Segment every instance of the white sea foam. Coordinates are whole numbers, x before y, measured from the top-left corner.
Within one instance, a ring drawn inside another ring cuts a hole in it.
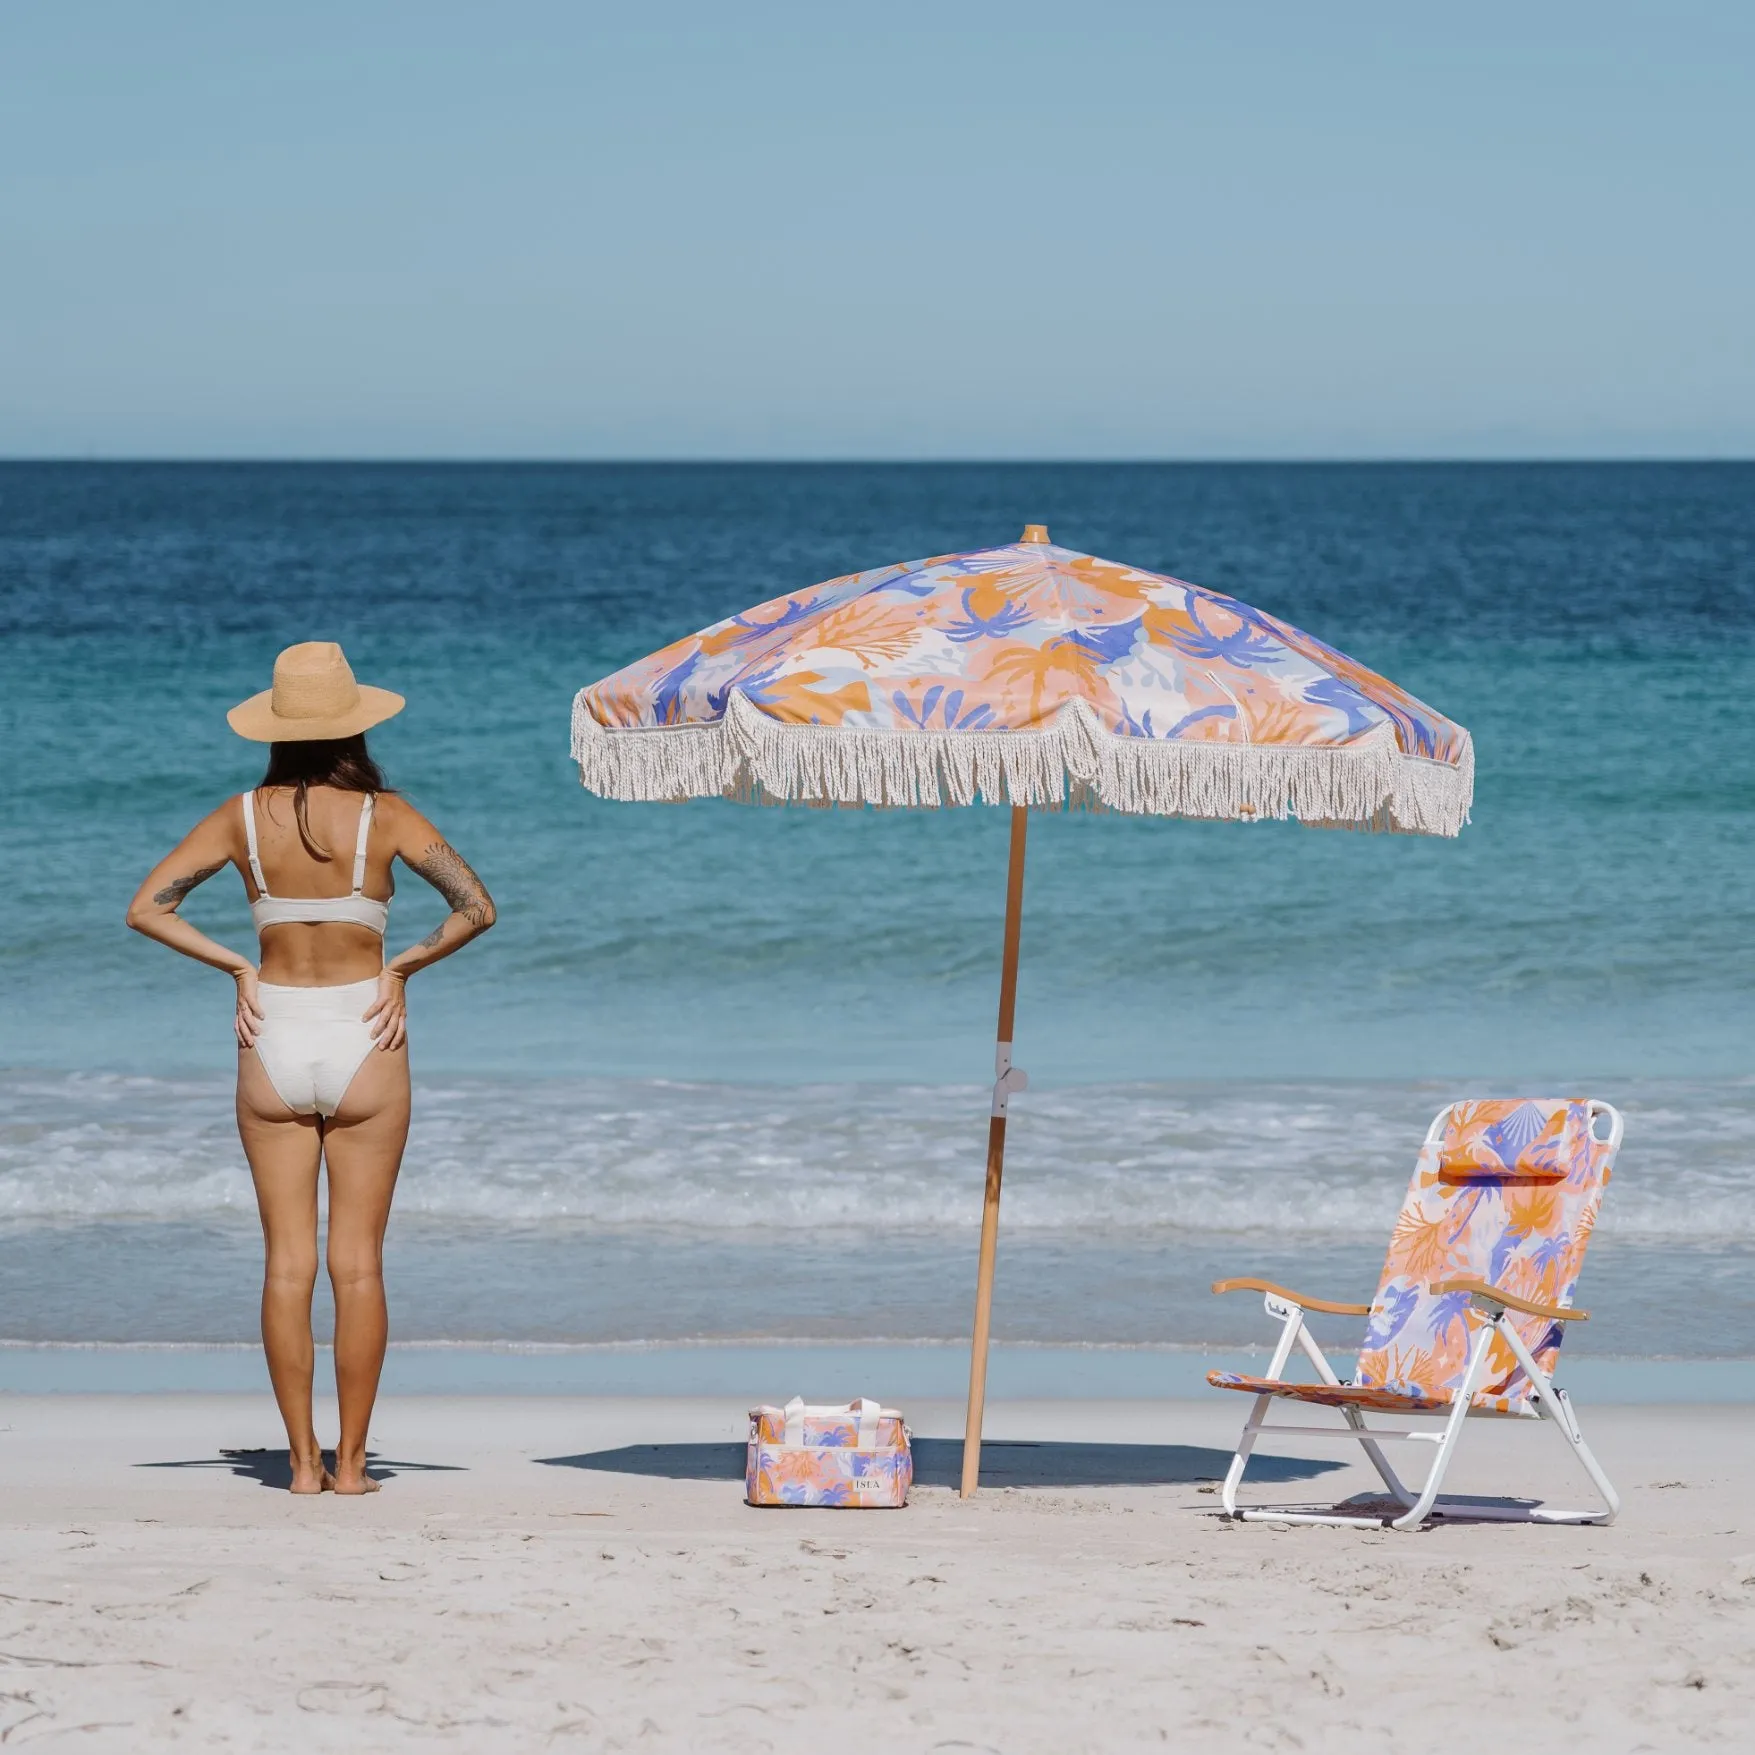
[[[561,1220],[601,1226],[664,1225],[713,1235],[861,1227],[923,1231],[967,1224],[979,1201],[986,1128],[984,1091],[952,1087],[683,1085],[660,1082],[471,1079],[422,1084],[399,1203],[401,1213],[519,1227]],[[1006,1225],[1044,1235],[1147,1230],[1191,1234],[1251,1231],[1375,1241],[1386,1235],[1427,1119],[1452,1092],[1435,1084],[1114,1085],[1033,1092],[1014,1102],[1006,1187]],[[0,1221],[25,1225],[117,1219],[200,1219],[255,1208],[223,1079],[14,1072],[0,1075]],[[1600,1234],[1627,1239],[1740,1243],[1755,1240],[1755,1081],[1637,1081],[1604,1088],[1628,1113],[1628,1137]]]

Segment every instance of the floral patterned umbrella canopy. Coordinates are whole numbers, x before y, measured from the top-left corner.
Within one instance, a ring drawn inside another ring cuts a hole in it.
[[[1050,544],[1045,528],[1031,525],[1017,544],[850,574],[767,602],[665,647],[579,692],[573,714],[573,749],[586,788],[612,799],[657,801],[719,795],[755,802],[927,807],[989,803],[1013,807],[1004,969],[963,1491],[975,1486],[1007,1097],[1024,1084],[1010,1057],[1027,809],[1071,806],[1196,819],[1295,818],[1306,823],[1454,837],[1468,819],[1474,778],[1470,734],[1397,686],[1293,626],[1218,592]]]
[[[1469,733],[1396,686],[1298,629],[1217,592],[1052,545],[1035,525],[1018,544],[851,574],[771,601],[669,645],[581,691],[574,706],[573,747],[587,788],[614,799],[655,800],[704,796],[889,806],[1093,804],[1121,811],[1204,818],[1295,817],[1305,821],[1454,836],[1466,819],[1473,783]]]

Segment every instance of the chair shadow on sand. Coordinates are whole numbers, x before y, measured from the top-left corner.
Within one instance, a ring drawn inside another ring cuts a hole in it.
[[[1046,1488],[1209,1483],[1223,1479],[1232,1453],[1205,1446],[986,1440],[981,1449],[981,1478],[983,1486]],[[746,1451],[743,1443],[672,1443],[635,1445],[584,1454],[536,1459],[542,1465],[679,1480],[743,1481]],[[915,1439],[913,1445],[916,1484],[953,1487],[959,1482],[963,1447],[961,1440]],[[1257,1456],[1250,1460],[1252,1482],[1285,1482],[1310,1479],[1346,1466],[1336,1460]]]
[[[263,1487],[279,1490],[290,1490],[292,1477],[289,1457],[285,1449],[249,1448],[245,1449],[221,1449],[215,1456],[173,1461],[140,1463],[133,1466],[149,1469],[225,1469],[237,1477],[254,1480]],[[383,1459],[378,1453],[368,1452],[366,1474],[373,1479],[384,1480],[406,1472],[468,1472],[460,1466]],[[333,1471],[335,1458],[332,1451],[324,1451],[325,1467]]]

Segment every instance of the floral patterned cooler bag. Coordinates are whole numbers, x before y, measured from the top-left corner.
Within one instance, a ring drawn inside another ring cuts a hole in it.
[[[909,1433],[900,1414],[866,1398],[845,1406],[809,1406],[796,1397],[783,1408],[765,1405],[750,1412],[746,1489],[747,1502],[753,1506],[803,1506],[897,1508],[905,1506],[914,1475]]]

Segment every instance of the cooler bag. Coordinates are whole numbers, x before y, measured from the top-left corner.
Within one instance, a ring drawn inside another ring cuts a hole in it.
[[[900,1414],[866,1398],[845,1406],[809,1406],[796,1397],[784,1409],[766,1405],[750,1412],[746,1486],[747,1503],[756,1506],[809,1506],[899,1508],[905,1505],[913,1477],[910,1435]]]

